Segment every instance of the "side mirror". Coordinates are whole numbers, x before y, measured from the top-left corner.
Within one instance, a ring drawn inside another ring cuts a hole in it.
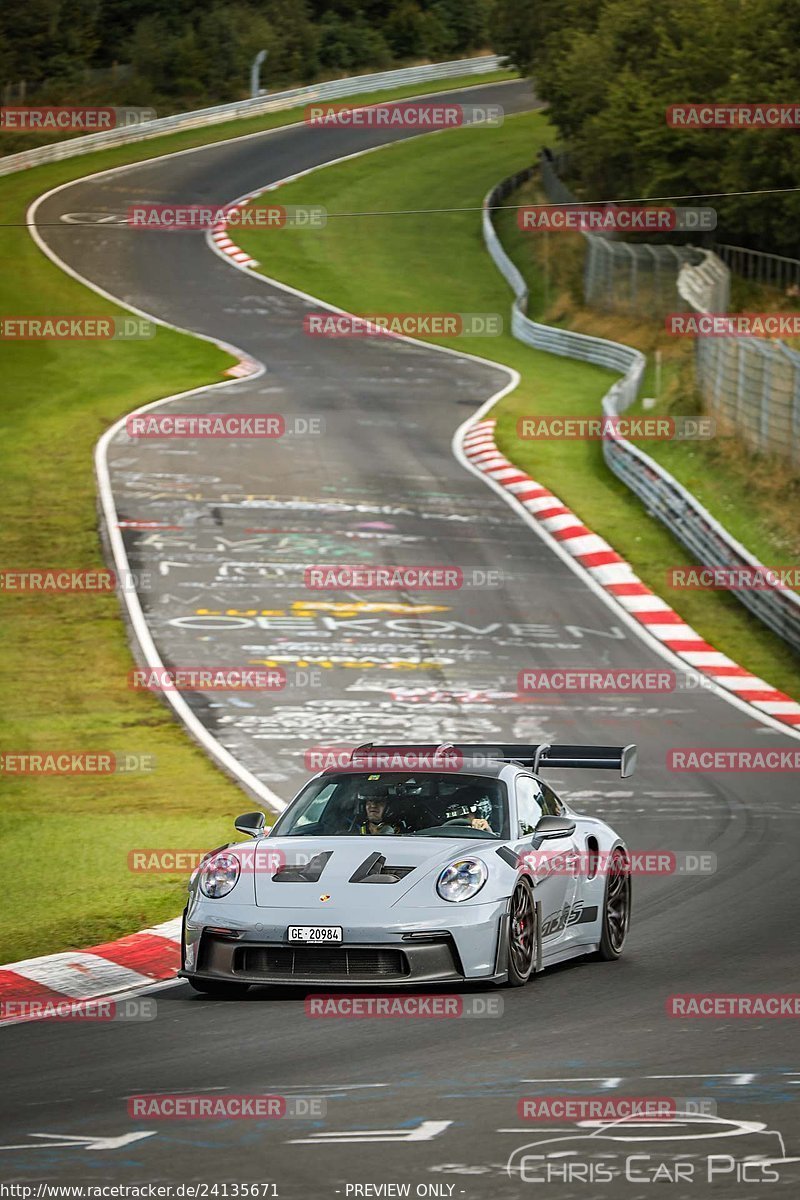
[[[535,828],[534,836],[538,838],[553,839],[571,836],[575,832],[576,824],[574,820],[559,816],[546,815],[541,817]]]
[[[265,826],[265,814],[259,811],[244,814],[237,817],[234,823],[235,829],[239,832],[253,838],[259,838],[263,833]]]

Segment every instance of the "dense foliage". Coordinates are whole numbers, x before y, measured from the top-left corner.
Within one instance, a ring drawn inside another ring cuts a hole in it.
[[[666,106],[686,102],[800,102],[800,6],[796,0],[637,0],[497,0],[490,28],[494,51],[511,54],[520,67],[534,76],[539,94],[546,99],[562,142],[571,152],[572,178],[586,198],[665,196],[796,187],[800,182],[800,130],[678,130],[667,127]],[[732,241],[800,258],[800,193],[786,197],[753,196],[709,201],[719,211],[718,241]]]
[[[6,102],[20,102],[19,85],[25,81],[25,100],[78,103],[94,100],[157,107],[167,112],[247,96],[250,62],[261,48],[269,51],[261,81],[271,88],[418,59],[445,59],[466,55],[485,46],[488,0],[209,0],[204,4],[193,0],[5,0],[0,9],[0,85]]]

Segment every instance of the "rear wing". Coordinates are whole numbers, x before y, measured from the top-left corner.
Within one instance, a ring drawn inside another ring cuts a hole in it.
[[[352,750],[351,761],[355,766],[359,760],[413,761],[417,757],[419,766],[426,765],[434,769],[437,765],[445,766],[454,759],[469,760],[512,762],[531,767],[536,772],[542,767],[563,768],[604,769],[619,771],[622,778],[631,776],[636,766],[637,748],[633,743],[623,747],[607,746],[554,744],[427,744],[379,745],[367,743]]]
[[[637,745],[630,744],[623,747],[583,745],[545,745],[536,748],[537,753],[534,757],[534,768],[544,766],[566,768],[606,769],[618,771],[623,779],[631,776],[635,770],[637,758]]]

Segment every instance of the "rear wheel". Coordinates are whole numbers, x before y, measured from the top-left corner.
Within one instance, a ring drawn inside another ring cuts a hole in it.
[[[221,999],[236,999],[242,997],[249,989],[249,984],[224,980],[214,980],[198,978],[189,978],[188,982],[195,991]]]
[[[518,883],[512,896],[509,918],[507,980],[508,986],[519,987],[527,983],[534,969],[536,950],[536,912],[531,888],[526,882]]]
[[[603,961],[613,961],[621,956],[629,928],[631,905],[631,887],[630,864],[628,856],[622,847],[617,847],[609,857],[604,902],[601,939],[596,958]]]

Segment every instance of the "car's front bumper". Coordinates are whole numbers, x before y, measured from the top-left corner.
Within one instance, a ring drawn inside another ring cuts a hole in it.
[[[217,904],[201,900],[186,912],[181,976],[256,984],[339,985],[395,987],[502,977],[505,966],[504,956],[507,902],[453,907],[453,911],[414,910],[413,919],[393,930],[363,917],[357,926],[338,919],[335,910],[326,911],[324,925],[343,925],[343,942],[314,945],[288,943],[288,925],[298,923],[296,910],[281,910]]]

